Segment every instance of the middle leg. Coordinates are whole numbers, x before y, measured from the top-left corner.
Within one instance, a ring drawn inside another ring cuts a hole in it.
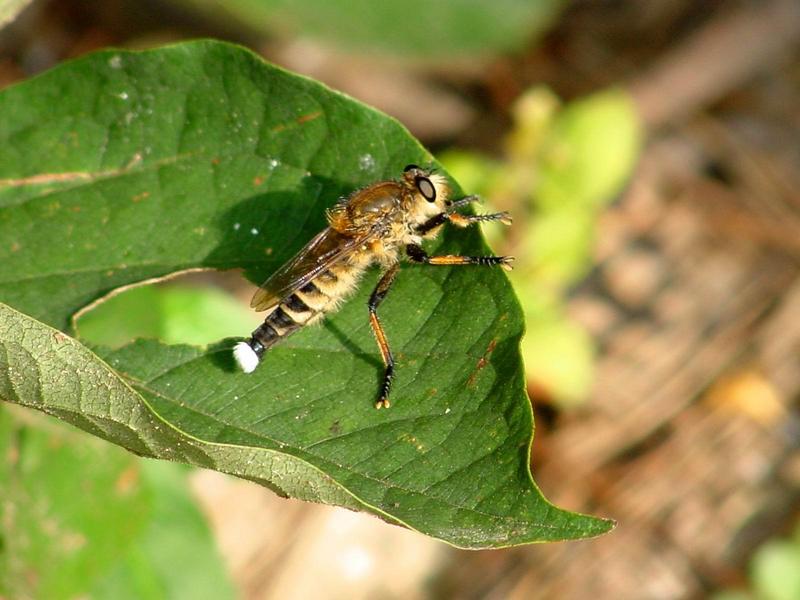
[[[406,247],[406,253],[410,260],[414,262],[432,265],[467,265],[500,266],[507,270],[511,270],[511,264],[515,258],[510,256],[472,256],[450,255],[430,256],[421,246],[414,244],[408,244]]]
[[[421,235],[425,235],[447,222],[449,222],[459,227],[463,228],[475,223],[498,221],[505,225],[509,225],[512,223],[510,213],[506,212],[472,215],[465,215],[454,211],[452,207],[445,212],[435,215],[417,227],[416,232]]]
[[[383,328],[376,310],[387,294],[401,266],[397,263],[388,269],[381,278],[369,298],[368,305],[370,320],[370,324],[376,339],[385,367],[384,375],[381,386],[379,396],[375,404],[375,408],[390,407],[389,395],[394,375],[394,359]]]

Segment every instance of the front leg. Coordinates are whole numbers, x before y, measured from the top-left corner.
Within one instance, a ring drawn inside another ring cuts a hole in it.
[[[447,213],[447,219],[456,226],[463,228],[475,223],[498,221],[505,225],[511,225],[512,219],[508,212],[502,211],[504,212],[485,214],[469,215],[465,215],[458,213]]]
[[[500,266],[506,270],[510,270],[514,257],[506,256],[470,256],[450,255],[430,256],[423,248],[416,244],[408,244],[406,247],[406,254],[411,261],[424,264],[435,265],[467,265]]]
[[[389,394],[394,375],[394,359],[377,312],[378,307],[388,292],[396,276],[400,266],[398,262],[387,270],[376,286],[369,299],[368,304],[370,323],[385,365],[385,370],[378,399],[375,404],[375,408],[390,407]]]
[[[416,232],[420,235],[424,235],[447,222],[463,228],[475,223],[497,221],[509,226],[512,221],[509,213],[504,211],[497,213],[470,215],[464,215],[454,211],[460,207],[466,205],[476,200],[478,196],[468,196],[468,197],[458,200],[450,204],[445,212],[439,214],[432,217],[417,227]]]

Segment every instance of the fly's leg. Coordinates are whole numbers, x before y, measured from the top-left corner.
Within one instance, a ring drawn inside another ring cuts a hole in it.
[[[475,223],[498,221],[505,225],[511,225],[512,221],[510,214],[504,211],[504,212],[486,214],[468,215],[464,215],[456,212],[454,213],[446,213],[448,220],[455,225],[463,228]]]
[[[480,197],[477,195],[470,195],[454,201],[450,201],[447,205],[449,212],[453,211],[457,209],[475,202],[480,202]]]
[[[408,244],[406,247],[406,253],[411,261],[424,264],[435,265],[467,265],[500,266],[507,270],[511,270],[511,264],[515,258],[508,256],[469,256],[451,255],[431,256],[421,247],[415,244]]]
[[[394,359],[383,328],[377,313],[378,307],[387,294],[398,272],[399,262],[388,269],[381,278],[370,296],[368,304],[370,323],[378,345],[385,367],[384,375],[380,389],[380,394],[374,406],[379,409],[390,406],[389,395],[394,375]]]
[[[434,216],[416,228],[417,233],[421,235],[425,235],[448,221],[457,226],[463,228],[475,223],[498,221],[506,225],[510,225],[512,221],[510,214],[506,212],[472,215],[465,215],[455,212],[457,208],[464,206],[477,200],[477,196],[469,196],[453,202],[448,207],[447,211]]]

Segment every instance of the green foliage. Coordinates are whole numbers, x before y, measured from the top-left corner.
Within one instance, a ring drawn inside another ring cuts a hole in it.
[[[215,288],[196,286],[166,284],[162,286],[153,285],[137,286],[115,295],[80,317],[77,324],[81,338],[92,344],[117,348],[137,338],[147,338],[158,339],[168,344],[181,344],[206,345],[238,331],[245,332],[254,329],[262,320],[257,313],[247,310],[244,304]]]
[[[399,363],[393,409],[378,412],[371,406],[382,369],[363,307],[377,274],[372,272],[354,300],[322,327],[303,330],[272,351],[257,372],[247,376],[234,369],[230,339],[205,348],[139,341],[115,350],[87,347],[67,335],[74,312],[118,287],[188,268],[243,268],[251,281],[260,282],[324,226],[324,208],[358,185],[397,175],[406,163],[426,164],[431,158],[397,122],[311,81],[270,66],[246,50],[218,43],[200,41],[142,53],[103,52],[75,61],[0,94],[0,296],[0,379],[0,398],[47,412],[139,454],[205,466],[257,481],[285,495],[363,510],[462,547],[479,548],[590,536],[607,531],[612,523],[559,510],[546,501],[532,482],[528,461],[533,426],[518,349],[523,324],[520,310],[506,278],[499,270],[406,268],[381,311]],[[479,231],[474,231],[448,233],[438,249],[447,252],[487,253]]]
[[[493,2],[475,2],[471,0],[386,0],[379,2],[367,0],[313,0],[302,2],[284,0],[174,0],[218,17],[227,16],[252,29],[269,33],[317,37],[347,49],[378,50],[388,54],[410,55],[423,57],[486,54],[518,49],[545,29],[553,21],[564,0],[501,0]]]
[[[781,539],[771,539],[758,548],[751,560],[749,567],[750,575],[750,583],[749,590],[731,590],[718,593],[713,596],[714,600],[794,600],[800,597],[800,524],[796,527],[793,537]]]
[[[442,159],[460,181],[471,183],[470,189],[479,191],[488,199],[502,199],[501,209],[512,211],[518,229],[512,234],[516,242],[506,245],[499,231],[490,232],[490,240],[499,251],[520,256],[512,278],[525,310],[528,332],[521,345],[528,375],[557,402],[564,406],[580,403],[587,396],[593,373],[593,349],[590,337],[564,314],[563,300],[569,287],[577,282],[590,268],[595,226],[600,211],[617,196],[631,175],[639,150],[642,134],[632,101],[621,90],[606,90],[562,106],[549,90],[534,88],[522,96],[515,105],[514,126],[506,142],[507,158],[502,163],[461,152],[447,155]]]
[[[605,205],[616,196],[629,178],[637,157],[641,140],[640,127],[633,102],[623,90],[612,89],[604,91],[571,103],[556,115],[544,138],[541,151],[540,172],[535,201],[538,207],[550,211],[562,209],[565,205],[590,209]]]
[[[232,598],[234,593],[221,566],[205,522],[185,490],[184,469],[174,464],[141,460],[72,429],[41,419],[0,408],[0,489],[4,490],[0,514],[0,596],[10,598],[188,598],[207,597]]]
[[[765,544],[759,549],[754,557],[751,565],[753,586],[759,597],[765,600],[795,600],[800,597],[800,527],[794,539],[788,540],[774,540]]]

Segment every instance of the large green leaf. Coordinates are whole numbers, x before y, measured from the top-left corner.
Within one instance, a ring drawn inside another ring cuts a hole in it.
[[[310,36],[320,38],[344,48],[423,57],[485,54],[519,49],[548,27],[564,4],[564,0],[496,0],[492,2],[478,2],[470,0],[317,0],[298,2],[288,0],[172,0],[178,3],[192,6],[216,17],[229,17],[251,30],[297,36]]]
[[[394,175],[408,162],[426,163],[431,158],[397,122],[311,81],[271,67],[246,50],[219,43],[199,42],[141,53],[104,52],[70,63],[0,94],[0,299],[10,305],[0,308],[0,398],[41,409],[140,454],[207,466],[257,481],[287,495],[364,510],[460,546],[476,548],[597,535],[611,528],[609,522],[566,512],[551,506],[534,487],[527,462],[533,427],[518,348],[523,326],[519,307],[505,276],[498,269],[406,268],[381,310],[399,364],[392,409],[379,412],[371,408],[382,367],[367,323],[365,301],[377,273],[371,273],[361,291],[321,328],[307,328],[272,350],[252,376],[235,371],[228,340],[205,349],[143,340],[117,350],[89,349],[68,335],[72,313],[117,287],[187,268],[242,268],[254,282],[263,279],[324,225],[324,208],[355,186]],[[447,233],[441,251],[488,253],[477,231]]]

